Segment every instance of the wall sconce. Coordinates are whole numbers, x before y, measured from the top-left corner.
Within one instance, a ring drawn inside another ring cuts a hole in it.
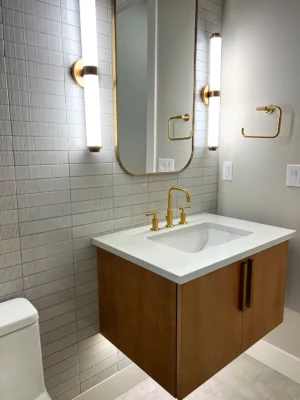
[[[82,51],[82,58],[72,65],[72,76],[76,84],[85,89],[84,90],[85,112],[86,127],[87,147],[91,152],[98,152],[102,147],[101,136],[100,113],[99,87],[98,68],[97,38],[96,21],[96,11],[95,0],[80,0],[80,15],[81,29]]]
[[[222,39],[220,33],[215,33],[211,35],[210,48],[210,70],[209,74],[210,80],[210,84],[204,87],[201,92],[201,99],[205,105],[209,106],[208,117],[208,137],[207,146],[210,151],[215,151],[218,147],[219,133],[220,117],[221,73],[221,57]]]

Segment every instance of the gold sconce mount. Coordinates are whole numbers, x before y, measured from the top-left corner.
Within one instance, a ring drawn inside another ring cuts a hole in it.
[[[74,81],[79,87],[84,88],[84,81],[83,77],[86,75],[99,75],[99,71],[97,66],[83,66],[83,60],[82,58],[78,60],[73,64],[71,69],[72,77]]]
[[[209,105],[209,85],[206,85],[206,86],[202,88],[201,93],[201,99],[203,103],[207,106]]]
[[[220,97],[221,95],[221,91],[217,90],[211,91],[209,85],[206,85],[206,86],[202,88],[200,96],[201,96],[201,99],[204,104],[204,105],[208,106],[209,104],[209,99],[212,97]]]
[[[72,76],[72,77],[74,81],[78,86],[82,88],[84,87],[83,72],[83,59],[81,58],[72,65],[72,70],[71,68]]]

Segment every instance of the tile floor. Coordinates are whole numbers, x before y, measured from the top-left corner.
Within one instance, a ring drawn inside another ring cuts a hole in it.
[[[280,374],[252,358],[244,354],[187,397],[185,400],[300,400],[300,384],[293,381]],[[141,383],[119,397],[115,400],[174,400],[171,396],[150,378],[148,378]]]

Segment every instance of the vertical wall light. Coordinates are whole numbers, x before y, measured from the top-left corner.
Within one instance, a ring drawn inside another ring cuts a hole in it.
[[[96,23],[96,11],[95,0],[80,0],[80,15],[81,29],[82,51],[82,59],[78,60],[72,67],[72,75],[74,80],[80,87],[84,87],[85,114],[86,126],[87,147],[90,151],[97,152],[102,148],[101,135],[100,112],[99,87],[98,68],[97,36]]]
[[[204,87],[201,92],[201,99],[205,105],[209,106],[208,115],[208,133],[207,146],[210,151],[215,151],[218,147],[219,134],[220,116],[221,75],[221,59],[222,39],[220,33],[215,33],[211,35],[210,46],[210,69],[209,74],[210,84]]]

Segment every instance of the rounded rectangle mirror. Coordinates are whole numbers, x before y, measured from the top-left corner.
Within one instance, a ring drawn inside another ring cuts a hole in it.
[[[197,15],[198,0],[114,0],[114,16],[113,20],[114,42],[114,84],[115,142],[117,158],[122,168],[131,175],[140,175],[179,172],[188,166],[193,156],[194,144],[195,82]]]

